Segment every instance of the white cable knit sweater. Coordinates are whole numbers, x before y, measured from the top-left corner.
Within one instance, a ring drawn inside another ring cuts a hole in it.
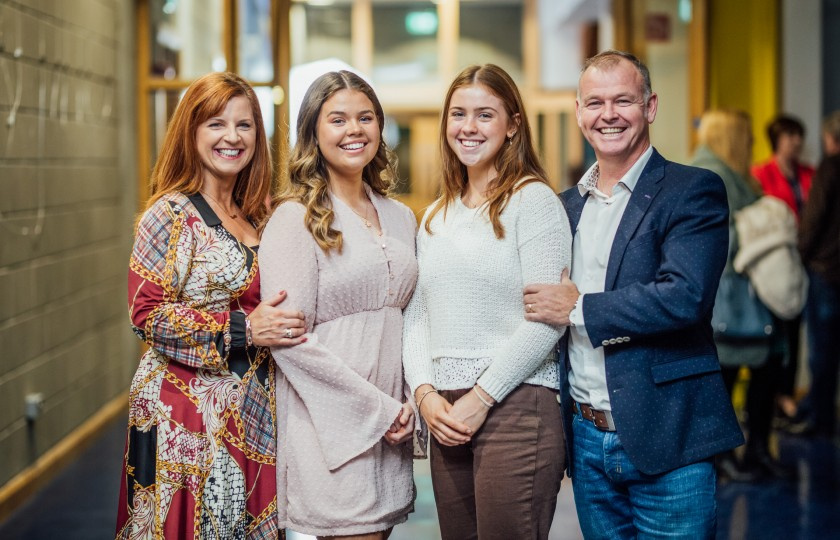
[[[405,312],[404,323],[403,360],[406,379],[413,393],[420,384],[432,384],[438,389],[467,389],[477,383],[496,400],[501,401],[522,382],[554,388],[559,388],[558,369],[553,347],[566,329],[524,320],[523,286],[532,283],[559,283],[562,270],[570,266],[572,236],[564,207],[552,189],[545,184],[532,182],[514,193],[500,217],[506,234],[502,240],[496,238],[485,208],[469,209],[458,199],[444,211],[438,212],[431,222],[432,236],[425,232],[425,216],[418,232],[417,247],[419,278],[415,292]]]

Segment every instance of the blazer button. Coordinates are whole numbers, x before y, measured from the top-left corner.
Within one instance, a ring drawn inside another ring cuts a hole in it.
[[[609,341],[610,344],[615,344],[617,343],[617,339],[615,338],[610,338]]]
[[[603,340],[602,343],[603,346],[606,346],[610,344],[609,341],[610,340]]]
[[[556,399],[559,404],[560,403],[562,402],[561,397],[558,393],[556,396]]]

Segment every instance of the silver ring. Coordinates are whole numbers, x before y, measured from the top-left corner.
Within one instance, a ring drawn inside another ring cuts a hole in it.
[[[526,304],[526,312],[533,312],[532,305],[533,304]]]
[[[292,338],[292,329],[290,328],[286,328],[285,331],[285,337],[288,338]]]

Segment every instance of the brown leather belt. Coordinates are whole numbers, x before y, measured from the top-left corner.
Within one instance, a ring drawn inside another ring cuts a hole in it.
[[[604,411],[593,409],[589,404],[578,403],[574,402],[573,407],[574,412],[579,413],[583,419],[590,421],[599,429],[603,431],[608,431],[612,432],[616,431],[612,416],[610,411]]]

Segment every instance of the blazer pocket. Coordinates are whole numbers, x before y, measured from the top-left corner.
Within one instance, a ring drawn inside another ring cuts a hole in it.
[[[627,246],[626,251],[630,251],[638,248],[642,246],[646,246],[654,243],[656,231],[655,229],[651,229],[635,236],[628,242]]]
[[[651,368],[652,376],[655,383],[664,383],[692,376],[715,372],[720,370],[720,365],[717,357],[713,355],[704,355],[700,356],[686,357],[668,362],[653,365]]]

